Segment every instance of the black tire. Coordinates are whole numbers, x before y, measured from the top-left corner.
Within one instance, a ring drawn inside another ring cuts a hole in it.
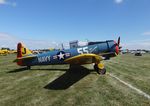
[[[102,75],[106,74],[106,69],[104,67],[101,71],[100,69],[100,74]]]
[[[106,69],[105,68],[101,69],[99,69],[97,64],[95,64],[94,67],[95,71],[99,74],[103,75],[106,74]]]
[[[98,70],[98,65],[96,63],[94,66],[94,70]]]
[[[94,65],[94,69],[99,75],[100,73],[100,71],[97,64]]]

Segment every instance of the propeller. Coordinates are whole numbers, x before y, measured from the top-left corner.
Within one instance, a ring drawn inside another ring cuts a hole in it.
[[[119,47],[119,51],[122,47],[120,45],[120,37],[119,35],[117,45]]]
[[[117,45],[118,44],[119,47],[120,43],[120,37],[119,35],[118,41]]]
[[[119,50],[123,47],[120,46],[120,37],[119,35],[118,40],[119,41],[115,42],[115,50],[118,55],[119,53],[121,50]]]

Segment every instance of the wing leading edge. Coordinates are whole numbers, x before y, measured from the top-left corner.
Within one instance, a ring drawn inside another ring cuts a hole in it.
[[[66,59],[65,62],[69,64],[80,64],[78,65],[87,64],[94,63],[98,63],[103,60],[101,56],[94,54],[82,54]]]

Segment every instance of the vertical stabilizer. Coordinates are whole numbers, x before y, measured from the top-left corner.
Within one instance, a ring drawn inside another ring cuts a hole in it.
[[[21,57],[32,54],[30,50],[23,45],[22,43],[18,43],[17,48],[17,58]]]
[[[32,54],[30,50],[23,45],[22,43],[18,43],[17,48],[17,58],[19,58]],[[21,60],[17,62],[18,65],[22,65],[22,60]]]

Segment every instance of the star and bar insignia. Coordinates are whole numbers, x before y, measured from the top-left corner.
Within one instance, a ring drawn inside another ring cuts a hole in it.
[[[59,51],[56,56],[55,54],[53,57],[53,59],[64,60],[66,58],[71,56],[71,53],[67,52],[66,54],[64,51]]]

